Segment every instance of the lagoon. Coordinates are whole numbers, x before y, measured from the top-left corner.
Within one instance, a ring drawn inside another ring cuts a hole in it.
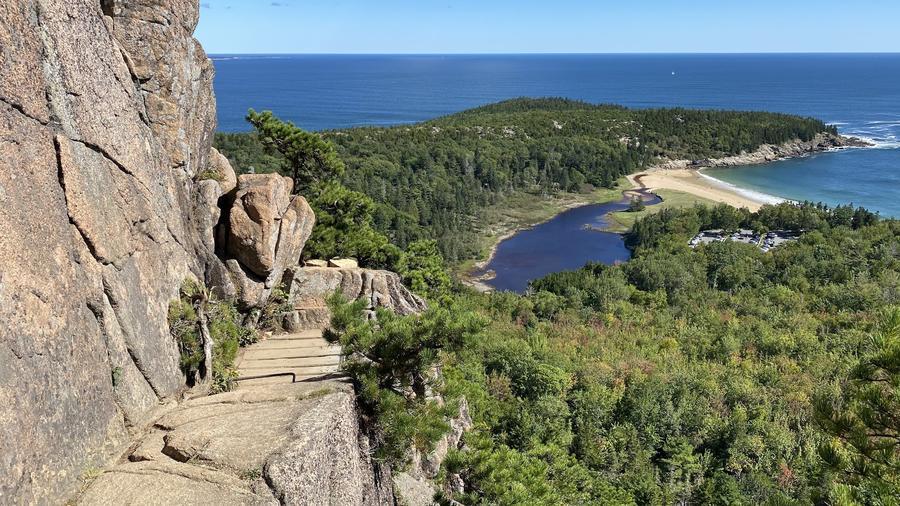
[[[475,276],[493,273],[493,279],[487,279],[483,282],[496,290],[507,290],[521,293],[526,291],[529,282],[555,272],[578,269],[590,262],[610,264],[627,261],[631,255],[630,251],[626,248],[621,234],[601,230],[609,227],[607,213],[627,210],[630,200],[623,199],[616,202],[593,204],[566,210],[545,222],[517,233],[499,244],[485,269]],[[647,206],[660,202],[658,197],[647,195],[645,200]]]

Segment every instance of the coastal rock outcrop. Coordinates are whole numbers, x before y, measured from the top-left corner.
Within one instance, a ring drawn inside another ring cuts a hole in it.
[[[164,405],[179,395],[185,380],[179,368],[179,351],[167,328],[167,308],[185,277],[203,278],[206,271],[224,269],[213,252],[210,224],[217,222],[216,202],[223,190],[198,181],[208,167],[215,124],[215,104],[212,88],[213,67],[192,34],[199,14],[199,2],[187,0],[0,0],[0,214],[0,326],[0,447],[0,498],[13,503],[48,503],[66,495],[85,472],[107,461]]]
[[[829,133],[818,133],[809,141],[797,140],[778,145],[764,144],[752,152],[746,152],[736,155],[718,158],[695,160],[673,160],[661,163],[654,167],[655,170],[674,170],[690,168],[723,167],[761,164],[784,159],[800,157],[829,150],[853,147],[866,147],[871,145],[865,141],[854,137],[846,137]]]
[[[366,299],[368,309],[380,307],[389,309],[400,315],[406,315],[419,313],[427,309],[426,302],[408,290],[402,283],[398,274],[389,271],[354,268],[322,267],[295,267],[285,271],[284,286],[288,296],[288,301],[294,309],[285,316],[283,324],[286,330],[295,331],[327,327],[330,321],[330,313],[325,299],[337,291],[349,300]]]

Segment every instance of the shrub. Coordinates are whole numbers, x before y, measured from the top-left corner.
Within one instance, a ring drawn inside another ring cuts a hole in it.
[[[205,288],[190,279],[183,283],[178,299],[170,302],[168,316],[170,331],[178,345],[181,357],[180,366],[189,386],[193,386],[201,379],[210,377],[210,393],[216,393],[231,390],[237,375],[234,365],[239,347],[254,343],[258,338],[255,330],[245,327],[241,323],[241,316],[232,302],[211,298]],[[212,371],[204,371],[205,358],[202,333],[203,317],[213,343],[212,356]]]
[[[481,331],[485,324],[473,314],[440,307],[432,307],[421,315],[399,316],[386,309],[377,309],[374,322],[365,316],[365,298],[350,304],[337,292],[328,301],[333,313],[331,325],[325,336],[330,342],[340,342],[345,356],[344,367],[356,384],[365,422],[373,429],[376,460],[402,465],[411,446],[427,453],[448,428],[446,420],[455,410],[454,402],[448,402],[441,406],[430,395],[441,388],[434,373],[443,351],[459,350],[466,340]]]

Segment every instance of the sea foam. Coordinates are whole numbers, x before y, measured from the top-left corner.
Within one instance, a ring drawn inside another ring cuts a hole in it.
[[[757,191],[741,187],[715,178],[706,174],[702,170],[698,172],[701,177],[709,181],[713,184],[720,187],[741,195],[755,202],[762,204],[777,204],[790,201],[783,198]]]

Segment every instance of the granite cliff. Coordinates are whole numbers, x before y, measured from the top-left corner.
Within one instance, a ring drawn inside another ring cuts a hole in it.
[[[3,0],[0,7],[0,210],[0,319],[3,333],[0,348],[0,401],[5,407],[0,416],[0,497],[40,503],[63,494],[86,469],[101,463],[130,437],[129,429],[141,426],[158,406],[176,396],[185,383],[178,366],[179,354],[166,325],[167,306],[185,277],[201,278],[209,266],[218,262],[205,238],[208,216],[197,212],[211,193],[201,191],[200,177],[219,156],[210,146],[215,124],[212,65],[192,33],[199,17],[198,2],[179,0]]]
[[[293,273],[316,218],[303,197],[292,195],[292,180],[275,175],[236,175],[229,162],[210,145],[216,124],[212,64],[193,35],[199,16],[198,0],[0,0],[0,352],[0,503],[55,503],[73,495],[82,477],[129,454],[133,441],[143,441],[149,425],[156,427],[184,396],[186,379],[179,367],[179,350],[168,328],[167,311],[185,279],[200,280],[222,296],[235,298],[248,313],[262,305],[288,269]],[[341,411],[334,411],[345,430],[309,432],[351,442],[358,440],[352,395],[341,391]],[[321,468],[309,487],[344,486],[320,482],[336,472]],[[178,474],[172,461],[146,473]],[[364,490],[351,487],[339,493],[363,498]],[[363,483],[374,470],[362,468],[358,473]],[[393,284],[417,307],[421,301]],[[328,446],[324,440],[308,442],[309,447]],[[394,300],[368,293],[373,300]],[[300,409],[287,403],[284,412]]]

